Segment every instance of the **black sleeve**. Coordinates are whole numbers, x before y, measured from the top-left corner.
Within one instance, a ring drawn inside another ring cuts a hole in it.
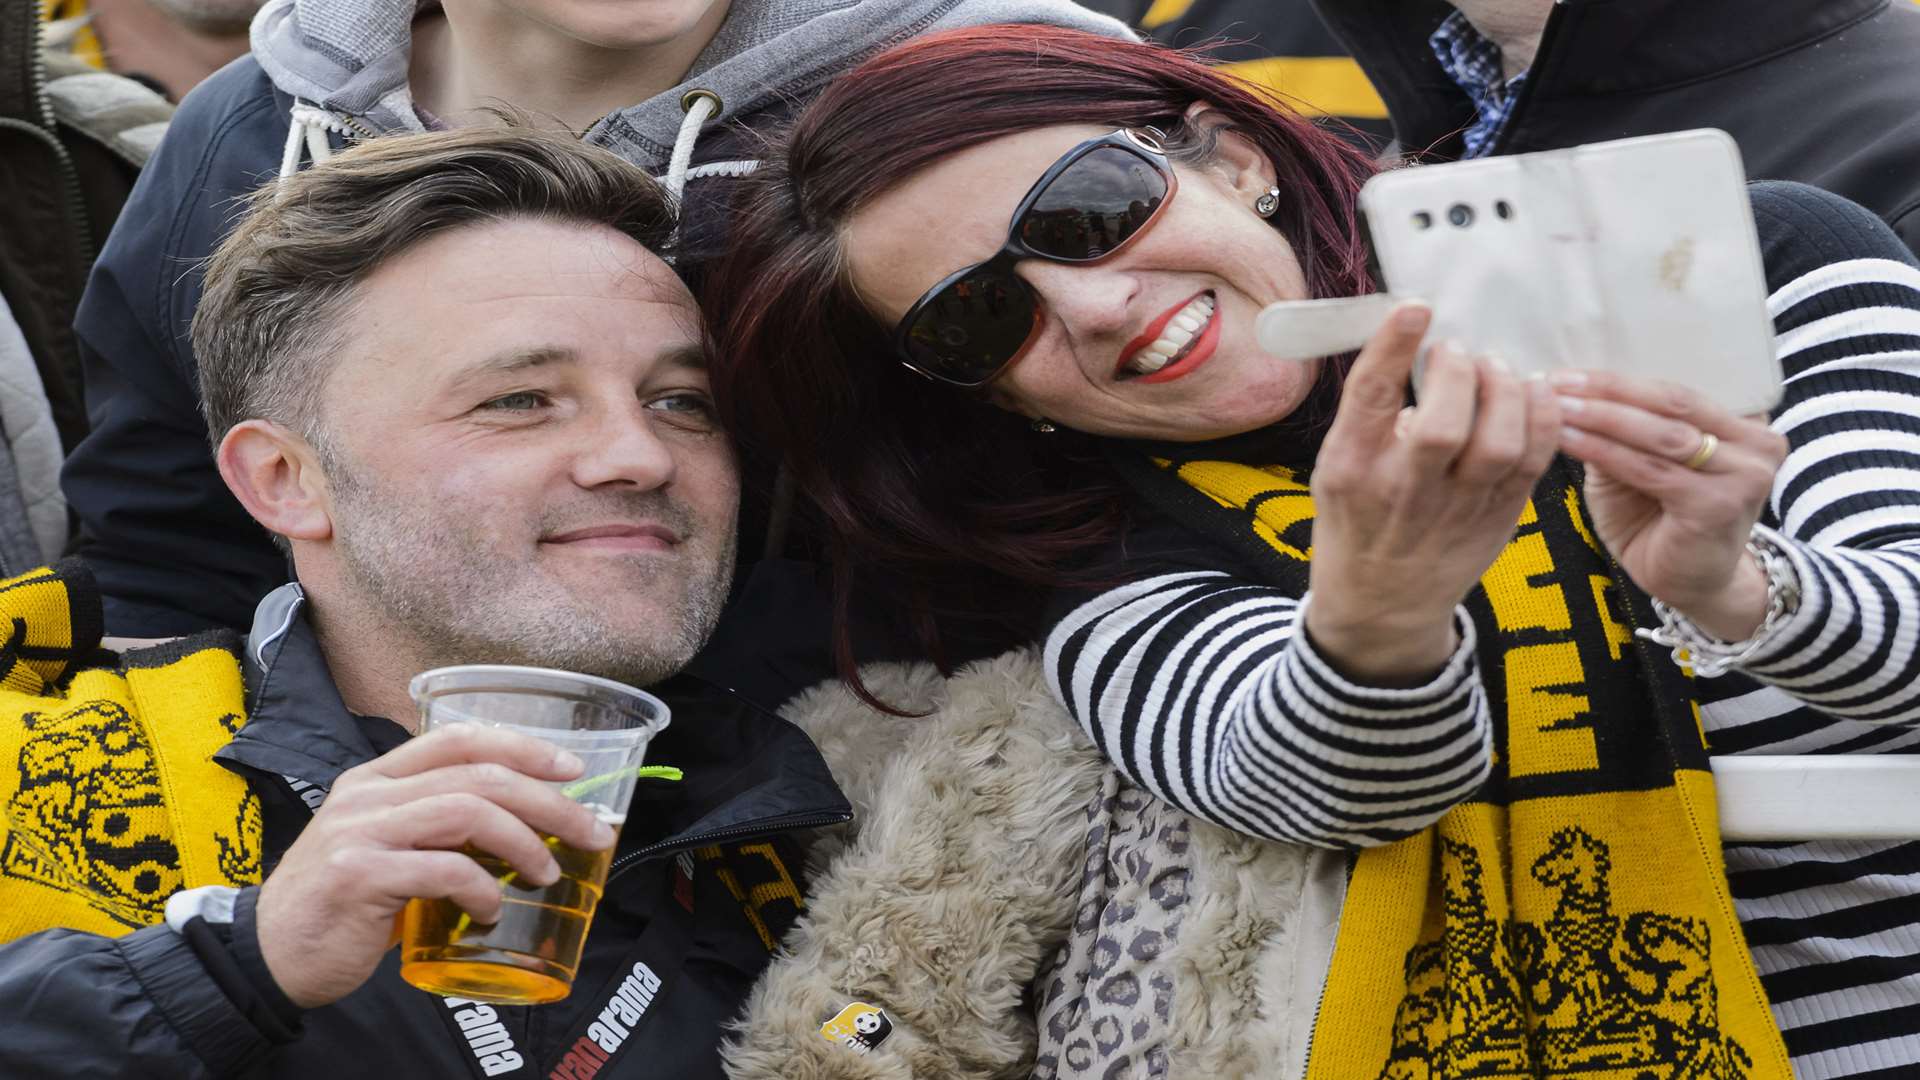
[[[163,924],[115,939],[70,931],[45,931],[0,947],[0,1076],[180,1080],[212,1080],[235,1075],[273,1046],[219,988],[187,939]]]
[[[1262,580],[1258,569],[1238,554],[1143,504],[1133,509],[1131,522],[1123,534],[1101,553],[1075,584],[1055,589],[1048,599],[1043,626],[1051,629],[1081,605],[1123,584],[1185,571],[1217,572],[1249,583]]]
[[[188,333],[201,290],[201,265],[230,225],[239,196],[269,177],[286,129],[284,117],[257,66],[244,61],[219,72],[189,95],[142,175],[95,265],[76,320],[91,433],[71,452],[61,483],[80,524],[79,552],[93,568],[104,595],[109,633],[137,637],[173,636],[221,626],[244,627],[259,596],[286,579],[284,562],[263,531],[228,493],[212,463]]]

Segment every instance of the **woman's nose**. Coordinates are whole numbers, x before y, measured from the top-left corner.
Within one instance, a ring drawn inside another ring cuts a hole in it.
[[[1129,326],[1135,319],[1131,308],[1140,288],[1135,275],[1102,264],[1074,265],[1031,259],[1020,264],[1017,271],[1037,292],[1046,308],[1060,321],[1070,336],[1077,338],[1102,337],[1115,334],[1130,336],[1139,328]]]
[[[644,404],[635,399],[627,407],[608,410],[585,435],[586,442],[575,456],[573,472],[575,481],[580,487],[591,488],[612,484],[651,490],[663,487],[674,479],[677,463],[671,447],[655,432]]]

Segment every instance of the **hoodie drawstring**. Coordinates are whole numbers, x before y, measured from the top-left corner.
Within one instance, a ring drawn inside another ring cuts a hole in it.
[[[290,111],[290,129],[283,155],[279,174],[281,178],[290,177],[299,170],[303,145],[312,161],[317,164],[330,158],[333,153],[328,137],[329,131],[351,139],[355,134],[344,122],[327,110],[296,100]]]
[[[745,177],[759,166],[758,160],[735,160],[712,162],[692,168],[691,160],[702,127],[707,120],[721,111],[721,99],[711,91],[695,88],[682,96],[682,104],[686,114],[678,132],[666,176],[661,179],[677,206],[689,180],[711,177]],[[334,154],[328,135],[333,132],[347,139],[356,138],[358,133],[332,112],[297,99],[290,111],[290,127],[280,166],[279,177],[288,177],[299,171],[303,151],[316,164],[329,159]]]
[[[690,166],[695,146],[704,122],[722,110],[722,100],[712,91],[695,88],[682,95],[681,103],[686,114],[678,132],[666,175],[662,181],[677,206],[680,202],[688,180],[716,176],[741,177],[754,171],[760,162],[752,160],[739,160],[707,163],[695,168]]]

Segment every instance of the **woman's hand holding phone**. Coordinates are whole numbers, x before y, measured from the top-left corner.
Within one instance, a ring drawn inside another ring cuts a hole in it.
[[[1753,526],[1765,509],[1789,444],[1761,418],[1737,416],[1689,389],[1650,379],[1598,371],[1558,373],[1550,377],[1564,421],[1562,449],[1587,465],[1585,499],[1597,536],[1637,585],[1724,641],[1742,641],[1759,629],[1767,609],[1767,578],[1745,549]]]
[[[1451,614],[1510,540],[1523,508],[1562,441],[1560,403],[1544,381],[1515,376],[1490,357],[1471,357],[1446,342],[1429,351],[1419,406],[1404,409],[1407,382],[1432,313],[1424,304],[1401,305],[1361,351],[1345,383],[1339,409],[1318,455],[1312,479],[1316,516],[1306,633],[1326,659],[1350,678],[1379,685],[1418,684],[1438,673],[1457,646]]]

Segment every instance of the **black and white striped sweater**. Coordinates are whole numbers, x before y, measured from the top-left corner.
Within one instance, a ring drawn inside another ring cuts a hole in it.
[[[1046,661],[1055,692],[1121,770],[1175,805],[1232,829],[1273,839],[1336,847],[1377,844],[1419,831],[1476,789],[1488,773],[1491,722],[1474,657],[1474,629],[1461,608],[1462,644],[1442,673],[1423,687],[1390,691],[1354,685],[1330,668],[1295,629],[1310,598],[1291,599],[1173,524],[1161,522],[1128,539],[1128,551],[1153,571],[1067,610],[1048,636]],[[1762,184],[1754,193],[1787,392],[1773,420],[1792,448],[1778,475],[1768,518],[1801,578],[1802,605],[1754,664],[1697,685],[1713,754],[1920,753],[1920,269],[1897,239],[1858,207],[1803,188]],[[1727,845],[1726,858],[1737,906],[1800,1077],[1893,1077],[1920,1064],[1920,836],[1911,842]]]

